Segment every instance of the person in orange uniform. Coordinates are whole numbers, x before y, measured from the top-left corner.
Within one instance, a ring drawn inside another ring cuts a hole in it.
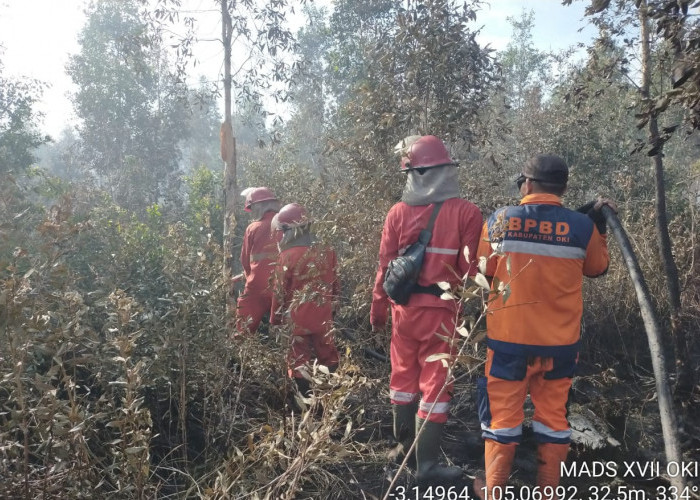
[[[277,243],[279,239],[279,234],[271,229],[271,221],[280,208],[280,203],[270,189],[266,187],[248,188],[241,193],[245,196],[244,210],[250,212],[253,220],[246,229],[241,250],[240,259],[244,273],[240,277],[245,279],[244,289],[237,301],[237,308],[236,331],[238,335],[256,332],[264,315],[270,311],[272,299],[271,278],[278,253]]]
[[[441,438],[448,415],[452,386],[447,383],[447,370],[441,362],[425,362],[430,355],[455,351],[443,337],[455,334],[458,305],[455,300],[441,300],[442,291],[436,284],[443,281],[455,285],[460,284],[463,276],[476,273],[475,255],[483,219],[480,211],[473,203],[460,198],[457,165],[451,158],[444,144],[438,137],[427,135],[406,137],[394,149],[401,157],[401,170],[407,177],[401,201],[392,207],[386,217],[380,243],[378,268],[373,291],[370,318],[373,331],[384,328],[390,307],[392,323],[390,350],[391,363],[390,390],[395,439],[406,451],[414,440],[417,426],[424,426],[416,444],[417,479],[419,483],[448,483],[461,478],[462,468],[441,466],[438,462]],[[389,263],[417,240],[420,232],[427,226],[435,205],[442,202],[436,219],[415,290],[404,306],[390,300],[383,288],[383,283]]]
[[[277,325],[287,322],[291,326],[290,346],[287,357],[288,373],[295,381],[300,392],[307,397],[310,393],[309,379],[305,376],[305,366],[315,360],[333,371],[338,367],[339,359],[333,336],[333,315],[339,296],[339,281],[336,273],[337,261],[335,251],[312,243],[311,222],[303,206],[293,203],[284,206],[272,219],[272,227],[282,235],[279,245],[280,252],[274,272],[271,323]]]
[[[484,375],[477,383],[479,414],[485,446],[485,486],[480,478],[474,483],[481,498],[507,498],[505,490],[516,448],[522,436],[523,406],[528,390],[535,409],[532,426],[537,443],[537,485],[543,498],[550,498],[560,479],[560,465],[567,457],[571,433],[566,416],[566,405],[578,357],[582,308],[582,277],[596,277],[606,273],[609,264],[605,219],[600,209],[604,203],[615,209],[614,203],[602,198],[585,206],[586,214],[563,208],[561,198],[567,186],[569,170],[564,160],[556,155],[538,155],[527,162],[516,182],[522,198],[520,205],[501,208],[493,213],[484,225],[477,256],[485,266],[485,276],[492,278],[492,290],[497,290],[500,284],[506,284],[511,294],[502,293],[487,307],[487,357]]]

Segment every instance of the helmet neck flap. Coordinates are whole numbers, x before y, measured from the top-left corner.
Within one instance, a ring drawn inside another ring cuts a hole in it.
[[[452,165],[424,169],[421,174],[419,170],[411,170],[407,172],[407,178],[401,200],[407,204],[413,206],[428,205],[432,203],[442,202],[450,198],[456,198],[460,197],[459,190],[458,171],[456,166]]]
[[[289,227],[283,231],[283,235],[278,245],[280,251],[293,247],[297,247],[302,246],[307,247],[312,245],[312,236],[310,232],[310,222],[303,225],[293,227]]]
[[[250,207],[251,219],[255,221],[261,220],[267,211],[279,212],[281,203],[278,200],[274,199],[272,200],[267,200],[251,204]]]

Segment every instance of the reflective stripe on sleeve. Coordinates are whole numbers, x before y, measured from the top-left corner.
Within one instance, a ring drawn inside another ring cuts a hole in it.
[[[259,261],[266,259],[275,259],[277,255],[277,253],[273,252],[265,252],[263,253],[256,253],[251,255],[250,260],[254,262]]]

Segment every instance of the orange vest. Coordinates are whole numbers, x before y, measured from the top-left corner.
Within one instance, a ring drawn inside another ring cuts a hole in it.
[[[492,289],[504,282],[510,291],[500,295],[488,305],[487,318],[488,346],[494,350],[508,353],[550,357],[577,352],[583,307],[582,298],[583,276],[594,277],[606,272],[609,260],[605,235],[600,234],[589,216],[562,207],[560,198],[550,194],[532,194],[524,197],[520,205],[501,208],[489,217],[483,228],[478,255],[488,258],[486,275],[494,278]]]

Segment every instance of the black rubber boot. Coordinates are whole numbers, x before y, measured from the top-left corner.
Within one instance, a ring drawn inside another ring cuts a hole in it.
[[[312,393],[309,381],[305,379],[293,377],[294,384],[290,388],[290,390],[287,394],[287,407],[295,412],[301,413],[307,409],[307,404],[301,399],[310,397]]]
[[[301,395],[305,398],[311,397],[312,392],[310,386],[310,381],[304,378],[294,378],[298,390]]]
[[[418,406],[417,402],[413,402],[405,405],[392,404],[393,422],[393,435],[399,448],[396,454],[396,460],[399,464],[403,462],[406,453],[410,448],[415,438],[415,430],[416,414]],[[415,452],[412,453],[407,462],[408,467],[415,469],[416,465]]]
[[[417,472],[416,479],[419,486],[434,485],[447,485],[455,482],[461,479],[463,471],[460,467],[454,466],[443,466],[439,464],[440,446],[444,425],[445,424],[428,421],[424,421],[416,416],[415,429],[419,434],[416,446]],[[424,422],[424,429],[420,430]]]

